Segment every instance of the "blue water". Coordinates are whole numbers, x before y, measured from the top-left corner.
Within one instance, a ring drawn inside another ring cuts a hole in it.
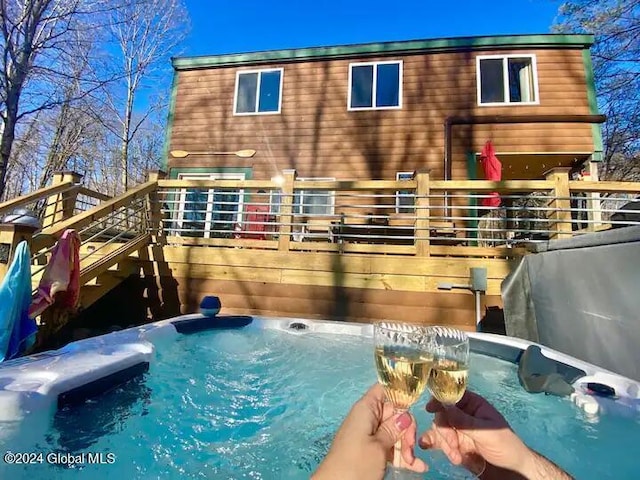
[[[51,432],[30,449],[37,452],[86,453],[115,453],[115,463],[69,467],[40,464],[25,467],[0,465],[0,477],[16,479],[172,479],[307,479],[326,453],[336,429],[351,405],[375,380],[371,340],[357,337],[310,334],[299,335],[267,330],[247,330],[207,332],[183,337],[161,350],[149,374],[86,404],[57,413]],[[470,388],[484,395],[497,406],[527,443],[568,470],[578,479],[636,479],[638,461],[633,453],[640,439],[639,421],[606,416],[593,423],[566,399],[526,394],[518,384],[514,365],[476,354],[472,359]],[[413,409],[421,429],[426,429],[432,420],[422,409],[428,398],[427,392]],[[436,471],[447,471],[446,463],[440,455],[427,479],[448,478]],[[432,465],[432,453],[420,453]]]

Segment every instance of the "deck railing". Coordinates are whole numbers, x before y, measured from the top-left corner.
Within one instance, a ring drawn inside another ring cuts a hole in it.
[[[75,229],[81,236],[81,285],[86,284],[116,265],[128,265],[123,276],[138,264],[128,261],[131,254],[150,245],[179,245],[298,252],[326,252],[425,257],[478,257],[509,258],[526,254],[529,244],[629,225],[640,225],[637,210],[627,210],[628,204],[640,201],[640,183],[570,181],[567,172],[552,171],[544,180],[482,181],[450,181],[432,180],[428,173],[417,173],[412,180],[317,181],[297,180],[294,171],[286,171],[282,182],[247,180],[164,180],[155,176],[114,199],[84,188],[73,175],[59,174],[54,185],[0,205],[0,213],[14,222],[0,226],[0,270],[8,265],[14,248],[22,238],[31,238],[33,283],[35,288],[56,242],[66,229]],[[22,221],[27,217],[42,223],[34,227]]]
[[[157,200],[160,204],[160,230],[170,244],[255,248],[288,251],[326,251],[434,256],[512,256],[522,253],[524,246],[554,238],[565,238],[586,233],[640,222],[618,217],[624,205],[640,197],[640,183],[569,181],[567,172],[553,171],[544,180],[491,182],[487,181],[432,181],[427,173],[418,173],[410,181],[316,181],[296,180],[294,172],[287,172],[282,183],[248,180],[162,180],[158,181]]]
[[[450,181],[432,180],[428,173],[417,173],[412,180],[317,181],[297,180],[294,171],[287,171],[282,182],[247,180],[167,180],[154,178],[116,198],[112,198],[84,187],[70,174],[57,174],[54,185],[0,205],[0,215],[12,214],[12,222],[32,213],[43,227],[34,234],[32,249],[34,264],[44,265],[57,238],[69,227],[78,230],[83,243],[82,266],[87,267],[118,247],[145,236],[149,241],[173,245],[196,245],[226,248],[236,247],[285,251],[314,251],[395,255],[481,257],[509,257],[522,255],[530,244],[556,238],[564,238],[627,225],[640,225],[637,215],[623,215],[625,205],[640,198],[640,183],[570,181],[567,172],[552,171],[545,180],[481,181]]]

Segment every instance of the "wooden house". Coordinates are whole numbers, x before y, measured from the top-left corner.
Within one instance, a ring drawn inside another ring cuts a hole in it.
[[[544,235],[571,236],[572,225],[564,192],[569,192],[567,173],[549,176],[552,169],[589,170],[594,181],[602,154],[600,125],[605,119],[597,110],[590,53],[592,35],[526,35],[453,38],[308,48],[173,59],[174,79],[167,135],[163,206],[166,234],[180,245],[206,245],[219,248],[197,253],[204,266],[187,264],[172,273],[184,284],[181,303],[193,311],[198,294],[220,293],[236,310],[347,318],[419,318],[436,323],[444,310],[455,324],[473,325],[473,296],[443,296],[438,290],[443,280],[464,282],[471,267],[487,266],[489,282],[484,305],[499,305],[500,282],[512,266],[509,238],[524,237],[542,227],[514,227],[514,236],[487,245],[503,248],[488,252],[476,241],[481,229],[491,237],[496,229],[478,226],[478,192],[486,194],[491,186],[463,183],[483,178],[477,156],[490,139],[502,164],[502,180],[531,182],[509,184],[512,196],[543,189],[556,197],[546,197]]]
[[[503,179],[534,179],[555,166],[577,167],[601,160],[602,146],[590,54],[592,35],[521,35],[438,39],[311,48],[172,59],[175,73],[167,139],[167,170],[173,179],[193,174],[227,178],[270,179],[287,169],[295,169],[300,179],[404,179],[408,172],[429,169],[432,179],[459,180],[479,177],[475,158],[487,140],[492,140],[503,165]],[[205,154],[209,152],[232,151],[253,148],[258,153],[250,160]],[[168,152],[177,149],[204,155],[173,158]]]

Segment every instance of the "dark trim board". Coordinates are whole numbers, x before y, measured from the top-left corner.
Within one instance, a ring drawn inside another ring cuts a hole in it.
[[[188,334],[195,333],[207,330],[222,329],[234,329],[244,327],[252,323],[254,317],[248,316],[234,315],[224,316],[204,317],[189,319],[173,321],[172,324],[180,334]]]
[[[74,388],[58,395],[57,401],[59,410],[67,406],[71,406],[80,404],[89,399],[100,395],[116,387],[149,371],[149,362],[141,362],[101,378],[92,381],[88,383]]]

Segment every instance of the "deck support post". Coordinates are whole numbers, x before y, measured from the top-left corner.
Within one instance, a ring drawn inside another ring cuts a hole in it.
[[[551,239],[572,238],[572,224],[569,182],[569,175],[570,167],[557,167],[545,172],[545,179],[554,183],[553,194],[554,198],[549,205],[551,209],[547,217],[553,221],[549,229]]]
[[[11,223],[0,224],[0,281],[3,279],[13,258],[17,245],[23,240],[28,242],[30,249],[32,237],[37,229],[31,226]]]
[[[278,251],[289,251],[292,229],[294,188],[294,184],[296,177],[296,171],[292,169],[290,170],[284,170],[283,173],[284,181],[282,186],[281,195],[279,224],[278,247]]]
[[[148,193],[147,200],[148,221],[150,225],[147,225],[152,236],[151,244],[155,244],[159,243],[160,238],[165,236],[164,233],[164,226],[162,222],[162,210],[161,199],[157,187],[156,189]],[[166,172],[159,170],[149,171],[147,175],[147,181],[156,181],[164,179],[166,176]]]
[[[588,201],[587,200],[588,215],[588,230],[593,231],[597,231],[597,228],[602,225],[601,197],[599,192],[594,192],[587,195]],[[589,164],[590,181],[599,181],[599,173],[598,169],[600,162],[591,161]]]
[[[429,183],[430,175],[428,171],[419,171],[414,175],[417,183],[416,190],[416,199],[415,203],[416,209],[415,235],[416,255],[422,257],[428,257],[430,253],[430,229],[429,225],[430,221]]]

